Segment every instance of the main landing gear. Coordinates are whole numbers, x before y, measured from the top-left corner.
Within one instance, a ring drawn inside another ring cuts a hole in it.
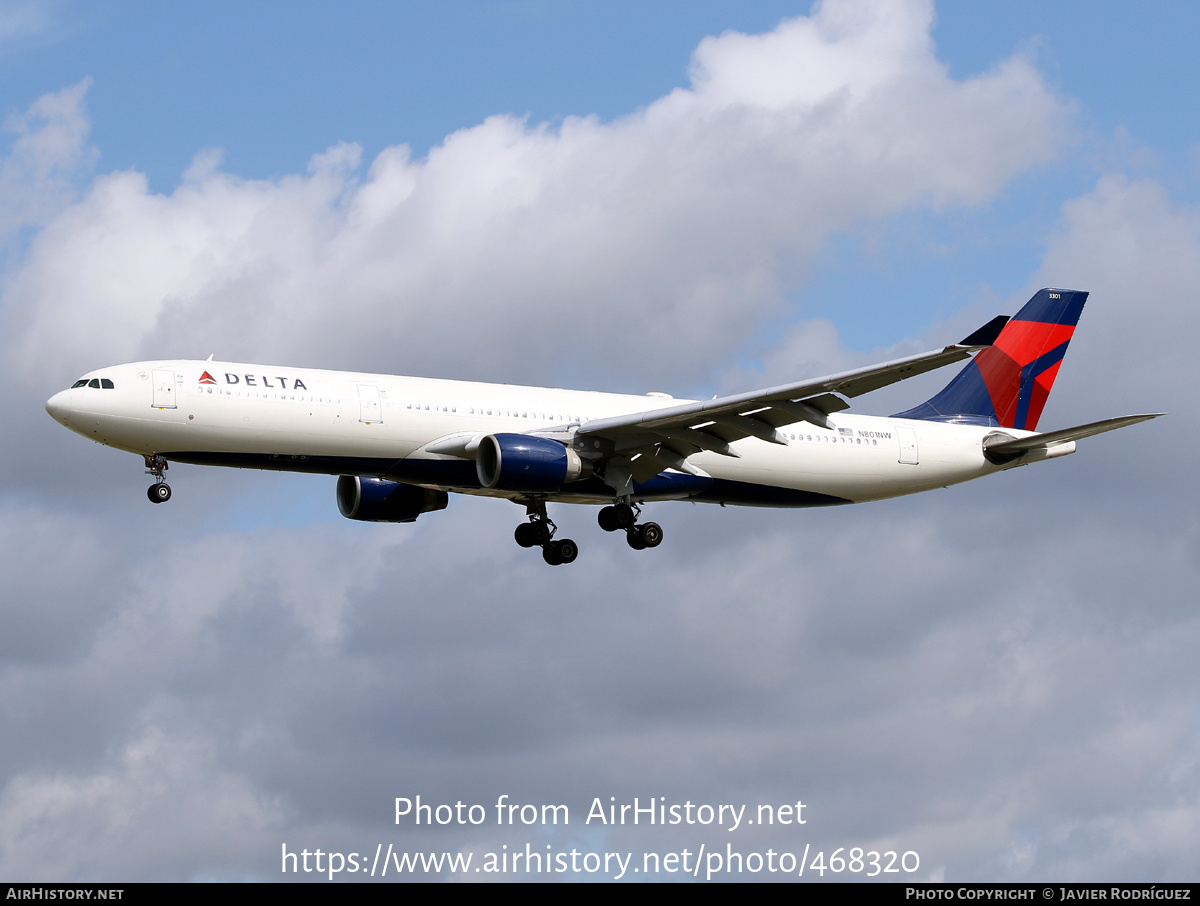
[[[554,523],[547,516],[545,500],[524,501],[526,507],[529,521],[518,526],[514,533],[515,541],[523,548],[541,546],[544,560],[551,565],[560,565],[573,562],[578,554],[578,548],[574,541],[567,539],[555,541],[553,537],[557,529]],[[601,528],[609,532],[624,530],[629,547],[638,550],[657,547],[663,541],[663,530],[657,523],[649,522],[638,524],[637,520],[641,510],[637,504],[621,501],[601,509],[598,515],[598,521]]]
[[[620,502],[601,509],[598,515],[598,523],[603,530],[610,532],[625,529],[629,546],[636,550],[657,547],[663,540],[663,531],[657,523],[649,522],[638,524],[637,519],[640,514],[640,508],[635,504]]]
[[[527,548],[541,546],[543,553],[543,558],[547,564],[556,566],[573,562],[578,554],[578,547],[571,539],[552,540],[557,528],[547,515],[544,501],[538,500],[526,504],[529,521],[518,526],[514,534],[516,542],[522,547]]]
[[[156,479],[156,483],[150,486],[147,490],[148,499],[156,504],[165,502],[170,499],[172,492],[170,486],[165,482],[163,474],[169,465],[165,458],[159,454],[145,455],[145,462],[147,469],[147,474],[153,475]]]

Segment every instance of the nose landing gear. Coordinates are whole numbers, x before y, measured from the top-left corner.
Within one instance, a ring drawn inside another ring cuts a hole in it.
[[[556,566],[573,562],[578,554],[578,546],[571,539],[552,540],[557,528],[546,512],[545,501],[538,500],[526,503],[527,513],[531,521],[519,525],[514,533],[515,540],[521,547],[528,548],[538,546],[542,548],[543,558],[547,564]]]
[[[151,485],[147,490],[147,495],[150,501],[154,503],[163,503],[170,499],[172,492],[170,487],[165,481]]]
[[[638,524],[637,519],[640,514],[640,506],[626,502],[619,502],[613,505],[602,508],[598,515],[598,523],[603,530],[610,532],[625,529],[629,546],[635,550],[640,550],[657,547],[663,541],[663,530],[657,523],[649,522]]]
[[[157,482],[147,489],[147,496],[150,501],[157,504],[165,502],[170,499],[172,492],[170,486],[165,482],[163,474],[169,465],[165,458],[159,454],[145,455],[145,462],[147,469],[147,473],[155,477]]]

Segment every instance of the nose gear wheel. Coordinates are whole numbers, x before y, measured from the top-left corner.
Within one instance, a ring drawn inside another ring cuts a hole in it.
[[[161,454],[154,454],[144,456],[147,473],[155,477],[156,483],[147,488],[147,496],[150,501],[157,504],[167,502],[172,494],[170,486],[165,482],[163,473],[170,467],[167,461]]]

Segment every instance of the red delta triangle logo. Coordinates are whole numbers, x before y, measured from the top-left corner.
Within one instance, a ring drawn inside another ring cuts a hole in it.
[[[201,384],[210,384],[214,385],[218,382],[213,378],[209,372],[204,371],[200,377],[198,383]]]

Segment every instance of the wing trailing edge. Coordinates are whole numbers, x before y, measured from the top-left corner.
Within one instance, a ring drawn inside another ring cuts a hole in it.
[[[825,428],[831,413],[849,408],[843,397],[854,397],[962,360],[987,347],[999,335],[1008,319],[1002,315],[958,343],[933,351],[815,379],[701,401],[590,421],[579,429],[579,435],[604,437],[642,444],[666,443],[685,456],[702,448],[733,456],[729,443],[751,436],[778,443],[780,439],[775,429],[806,420]]]

